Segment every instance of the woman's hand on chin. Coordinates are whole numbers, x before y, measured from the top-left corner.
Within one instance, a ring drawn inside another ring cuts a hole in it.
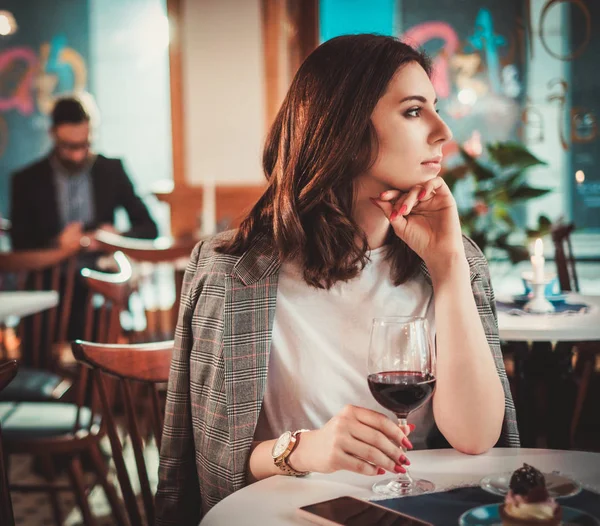
[[[436,177],[405,192],[397,190],[388,190],[372,201],[387,217],[396,235],[421,257],[431,272],[443,267],[458,256],[464,259],[464,251],[461,228],[456,203],[453,196],[442,177]]]

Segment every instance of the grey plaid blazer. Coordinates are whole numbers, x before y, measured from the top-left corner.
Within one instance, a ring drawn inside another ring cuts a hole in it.
[[[156,498],[157,525],[197,525],[201,517],[219,501],[245,485],[246,467],[266,385],[271,336],[275,312],[280,262],[266,238],[259,239],[242,257],[219,254],[213,249],[227,233],[198,244],[193,252],[185,276],[168,387],[165,421],[160,455],[159,482]],[[514,407],[503,363],[498,334],[495,301],[485,257],[472,241],[465,237],[465,245],[474,297],[505,393],[505,419],[498,445],[519,447],[519,440]],[[421,271],[430,279],[426,267],[422,264]]]

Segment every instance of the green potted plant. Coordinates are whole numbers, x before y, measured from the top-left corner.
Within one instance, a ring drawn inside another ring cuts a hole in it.
[[[535,156],[522,145],[514,142],[502,142],[486,145],[490,162],[484,163],[461,147],[460,152],[463,163],[453,167],[445,172],[443,176],[449,187],[453,192],[460,181],[469,182],[472,190],[472,197],[463,204],[459,199],[459,212],[464,233],[473,239],[484,253],[491,247],[504,251],[513,263],[528,259],[529,255],[527,240],[536,237],[542,237],[550,232],[551,222],[545,215],[539,215],[537,229],[527,229],[520,226],[515,213],[515,205],[546,195],[552,189],[531,187],[524,180],[526,172],[531,167],[548,164]],[[515,244],[513,240],[516,236],[522,240],[522,244]]]

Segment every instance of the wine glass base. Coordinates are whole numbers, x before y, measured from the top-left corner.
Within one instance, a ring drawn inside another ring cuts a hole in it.
[[[387,497],[398,497],[410,495],[418,495],[431,492],[435,489],[435,485],[430,481],[422,479],[404,479],[396,477],[391,479],[387,479],[374,483],[372,489],[376,494]]]

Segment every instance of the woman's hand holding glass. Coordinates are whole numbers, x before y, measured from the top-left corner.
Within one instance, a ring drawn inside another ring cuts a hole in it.
[[[335,416],[320,430],[303,433],[298,445],[289,458],[290,465],[296,470],[326,473],[330,473],[340,470],[346,470],[366,475],[380,475],[387,471],[394,473],[406,473],[404,466],[410,464],[402,448],[413,449],[408,437],[410,430],[409,426],[400,427],[386,416],[378,412],[364,408],[348,405],[339,414]]]

